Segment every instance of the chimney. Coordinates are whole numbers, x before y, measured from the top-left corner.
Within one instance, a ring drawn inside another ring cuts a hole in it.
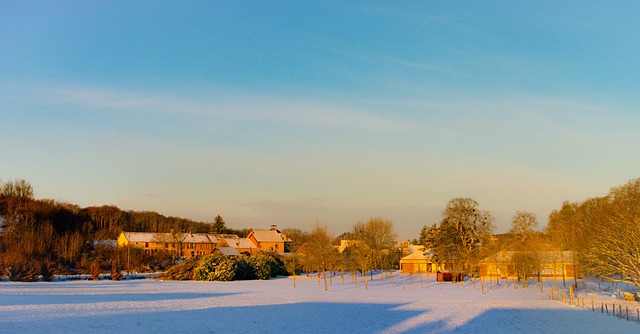
[[[271,230],[273,230],[277,231],[277,225],[271,225]]]

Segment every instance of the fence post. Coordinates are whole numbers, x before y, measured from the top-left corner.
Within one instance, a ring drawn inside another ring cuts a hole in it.
[[[628,306],[625,307],[626,311],[626,319],[628,322],[629,318]]]

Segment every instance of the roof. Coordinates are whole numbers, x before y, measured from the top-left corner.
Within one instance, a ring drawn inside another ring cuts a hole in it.
[[[138,232],[123,232],[123,233],[129,242],[154,242],[167,241],[171,240],[171,235],[168,233],[160,233]]]
[[[212,234],[199,233],[199,234],[190,233],[186,233],[182,241],[183,243],[202,244],[214,244],[218,242],[219,240],[217,236]]]
[[[141,232],[122,232],[129,242],[170,242],[179,241],[183,243],[204,244],[216,244],[221,238],[223,236],[230,238],[234,237],[234,235],[222,235],[203,233],[179,233],[172,235],[169,233]],[[182,238],[181,240],[174,240],[175,237]]]
[[[426,260],[428,261],[430,259],[425,253],[421,252],[415,252],[413,253],[401,258],[401,260]]]
[[[281,233],[276,230],[254,230],[256,229],[252,230],[254,238],[259,242],[284,242],[283,238],[281,237]]]
[[[240,254],[238,250],[236,248],[232,247],[217,247],[216,250],[218,250],[221,254],[229,256],[235,255],[239,255]]]
[[[246,238],[222,238],[224,239],[220,240],[222,245],[227,245],[229,246],[215,247],[218,248],[228,247],[244,249],[251,248],[256,248],[256,245],[250,240]]]

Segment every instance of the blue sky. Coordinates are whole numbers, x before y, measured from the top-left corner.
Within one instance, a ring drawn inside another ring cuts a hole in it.
[[[351,229],[353,223],[380,216],[392,220],[402,238],[415,238],[423,225],[436,223],[449,198],[472,197],[497,217],[498,232],[507,232],[511,218],[519,209],[536,213],[541,226],[546,225],[548,214],[566,200],[577,201],[606,194],[610,188],[640,176],[640,38],[639,3],[629,1],[616,3],[535,1],[530,3],[417,1],[413,2],[337,1],[3,1],[0,5],[0,140],[3,144],[0,172],[2,180],[24,178],[33,184],[38,198],[52,198],[85,206],[111,204],[127,210],[150,210],[207,222],[220,213],[231,227],[267,227],[271,224],[308,229],[316,219],[338,234]]]

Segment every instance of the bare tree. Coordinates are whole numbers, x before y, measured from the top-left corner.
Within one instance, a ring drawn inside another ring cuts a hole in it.
[[[535,214],[530,212],[524,211],[517,211],[512,220],[511,228],[510,233],[518,243],[522,246],[535,234],[535,230],[538,226],[538,222]]]
[[[368,222],[366,223],[359,222],[354,225],[353,234],[357,240],[366,245],[371,252],[373,269],[379,269],[383,268],[382,259],[383,252],[387,252],[392,248],[395,241],[396,241],[397,235],[393,230],[393,224],[391,220],[380,218],[370,218]]]
[[[325,291],[328,291],[328,286],[326,278],[325,271],[330,268],[332,260],[335,256],[335,250],[332,244],[333,237],[330,233],[325,225],[322,225],[316,221],[309,235],[308,241],[305,245],[306,258],[305,259],[307,267],[315,267],[318,275],[323,275],[324,281],[324,287]]]
[[[591,235],[591,243],[589,248],[585,250],[583,254],[587,263],[590,272],[613,281],[627,283],[640,288],[640,179],[636,179],[623,186],[612,189],[609,196],[608,213],[606,220],[590,227],[595,230]]]
[[[578,250],[583,239],[581,235],[584,229],[581,228],[581,220],[579,208],[579,203],[574,203],[564,202],[561,209],[552,211],[549,217],[549,222],[547,228],[547,234],[550,238],[552,243],[559,252],[560,256],[559,260],[561,264],[564,288],[566,288],[566,273],[565,269],[567,260],[564,255],[566,251],[570,251],[572,255],[570,260],[573,262],[574,272],[576,271],[577,259]],[[577,275],[574,273],[574,277]]]

